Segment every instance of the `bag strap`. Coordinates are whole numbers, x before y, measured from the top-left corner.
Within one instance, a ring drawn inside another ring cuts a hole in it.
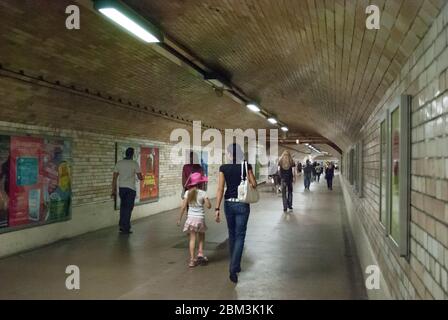
[[[247,178],[248,174],[247,162],[245,159],[241,164],[241,181],[245,181]],[[246,179],[244,177],[244,168],[246,171]]]

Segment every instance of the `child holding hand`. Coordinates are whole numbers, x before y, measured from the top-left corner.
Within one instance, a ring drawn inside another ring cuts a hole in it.
[[[190,237],[189,246],[190,258],[189,267],[194,267],[198,265],[205,265],[208,261],[207,257],[204,256],[203,252],[204,250],[205,234],[207,227],[205,223],[205,207],[209,209],[211,208],[211,204],[206,192],[199,187],[209,180],[207,177],[201,175],[201,173],[192,173],[187,183],[187,187],[182,204],[180,216],[177,224],[180,225],[184,214],[188,209],[187,218],[183,230],[184,232],[188,232]],[[196,240],[198,240],[198,253],[195,259],[195,252]]]

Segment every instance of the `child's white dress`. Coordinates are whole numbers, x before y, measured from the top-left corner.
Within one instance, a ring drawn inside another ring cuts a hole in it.
[[[207,194],[205,191],[198,189],[197,192],[197,199],[196,204],[188,204],[188,208],[187,219],[185,223],[183,231],[186,232],[204,232],[208,229],[205,223],[205,213],[204,206],[205,198],[207,198]],[[184,197],[187,198],[189,191],[186,191]]]

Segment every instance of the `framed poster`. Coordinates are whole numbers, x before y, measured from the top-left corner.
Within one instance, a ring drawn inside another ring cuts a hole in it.
[[[26,227],[70,219],[71,215],[71,142],[63,139],[26,136],[0,135],[0,232]]]
[[[201,151],[201,166],[203,170],[203,175],[208,177],[208,151],[203,151],[205,150]],[[208,188],[208,184],[206,181],[203,185],[204,192],[205,190],[206,192]]]
[[[158,200],[159,192],[158,186],[159,176],[159,149],[152,147],[141,147],[140,152],[140,166],[144,179],[140,183],[140,202],[149,201],[154,201]]]
[[[139,165],[144,179],[140,182],[137,177],[135,177],[136,181],[135,188],[136,186],[136,196],[135,205],[139,205],[151,202],[158,201],[159,197],[159,148],[152,146],[144,146],[131,144],[117,143],[116,146],[116,162],[125,158],[125,153],[127,148],[131,147],[135,150],[134,159]],[[120,199],[118,195],[115,202],[116,211],[120,208]],[[117,190],[117,196],[119,193]]]

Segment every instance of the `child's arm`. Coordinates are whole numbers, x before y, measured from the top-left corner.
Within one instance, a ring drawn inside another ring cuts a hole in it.
[[[208,197],[205,197],[204,202],[205,207],[208,209],[212,208],[211,207],[211,203]]]
[[[185,197],[182,202],[181,210],[179,218],[177,222],[178,227],[179,226],[181,222],[183,216],[187,208],[187,197]]]

